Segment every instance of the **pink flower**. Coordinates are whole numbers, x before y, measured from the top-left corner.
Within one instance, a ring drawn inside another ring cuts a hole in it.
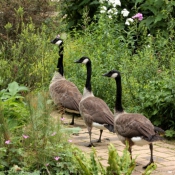
[[[23,138],[27,139],[29,136],[25,135],[23,135]]]
[[[65,120],[64,116],[62,119],[61,117],[61,121]]]
[[[135,19],[136,17],[140,22],[143,18],[143,15],[140,13],[138,13],[131,18]]]
[[[56,132],[54,132],[50,135],[52,136],[56,135]]]
[[[55,160],[57,161],[61,158],[57,156],[58,157],[54,157]]]
[[[12,141],[9,140],[5,141],[5,144],[10,144],[11,142]]]
[[[47,163],[46,166],[49,166],[49,163]]]
[[[72,140],[68,140],[68,142],[72,142]]]

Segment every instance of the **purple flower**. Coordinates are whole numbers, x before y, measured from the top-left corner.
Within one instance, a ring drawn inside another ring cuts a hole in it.
[[[64,116],[62,119],[61,117],[61,121],[65,120]]]
[[[27,135],[23,135],[23,138],[26,139],[30,136]]]
[[[58,157],[54,157],[55,160],[57,161],[61,158],[57,156]]]
[[[12,141],[9,140],[5,141],[5,144],[10,144],[11,142]]]
[[[140,13],[138,13],[131,18],[135,19],[136,17],[140,22],[143,18],[143,15]]]

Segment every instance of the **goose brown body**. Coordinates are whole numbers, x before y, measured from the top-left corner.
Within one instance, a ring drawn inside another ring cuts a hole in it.
[[[149,119],[148,119],[144,116],[140,114],[134,113],[122,113],[124,114],[120,114],[118,118],[114,120],[115,125],[114,126],[116,127],[114,127],[117,132],[124,137],[133,138],[131,137],[143,136],[143,139],[148,140],[146,141],[151,141],[153,137],[156,133],[155,133],[153,124],[151,123]]]
[[[65,79],[64,75],[63,58],[63,42],[59,35],[51,42],[51,43],[59,45],[59,56],[57,66],[57,70],[59,71],[56,71],[52,79],[49,87],[49,91],[52,99],[53,100],[55,105],[59,107],[61,107],[62,113],[61,118],[66,110],[67,111],[71,113],[73,113],[72,120],[73,121],[69,124],[74,124],[74,114],[79,114],[79,103],[82,97],[82,95],[78,89],[75,84]]]
[[[86,65],[87,71],[87,76],[83,94],[82,98],[79,104],[79,108],[81,116],[82,116],[87,127],[90,139],[90,144],[87,146],[94,146],[91,140],[91,137],[92,127],[96,127],[96,128],[100,129],[100,136],[98,140],[98,142],[101,142],[101,139],[102,133],[104,129],[108,129],[110,132],[114,132],[114,119],[113,114],[110,110],[106,103],[101,99],[97,97],[94,96],[92,91],[91,88],[91,60],[87,57],[83,57],[76,61],[76,63],[81,63]]]
[[[50,93],[53,100],[56,105],[62,104],[61,105],[64,107],[70,110],[75,110],[75,113],[79,113],[79,103],[82,97],[82,96],[78,89],[75,85],[75,84],[65,79],[64,77],[60,76],[60,74],[56,72],[49,87]]]
[[[132,159],[132,154],[131,147],[134,145],[142,146],[146,144],[149,144],[151,157],[150,155],[150,161],[146,166],[142,167],[145,168],[149,165],[154,162],[153,159],[153,146],[152,142],[160,140],[164,140],[163,139],[159,134],[160,133],[164,133],[164,131],[160,128],[153,125],[150,120],[141,114],[135,113],[127,113],[123,110],[122,103],[122,92],[121,79],[120,72],[116,71],[117,70],[113,70],[103,75],[108,77],[115,78],[117,88],[116,89],[116,100],[115,104],[114,123],[114,129],[117,134],[119,139],[122,143],[126,144],[126,141],[130,142],[129,143],[129,149]]]
[[[85,122],[85,123],[88,127],[92,127],[93,123],[93,122],[98,123],[104,125],[113,125],[114,120],[113,118],[113,114],[110,110],[109,108],[103,100],[97,97],[87,97],[87,98],[81,101],[80,104],[80,113],[82,116]]]

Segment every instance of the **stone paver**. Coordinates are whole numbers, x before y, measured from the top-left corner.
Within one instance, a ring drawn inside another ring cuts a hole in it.
[[[153,148],[154,146],[154,160],[157,166],[157,169],[151,174],[158,175],[175,175],[175,142],[169,142],[165,140],[166,141],[160,142],[155,142]],[[122,155],[122,152],[125,146],[119,141],[117,135],[113,133],[111,133],[106,130],[104,130],[102,136],[102,142],[100,143],[94,143],[97,154],[100,159],[101,157],[101,163],[105,166],[107,166],[108,152],[108,146],[111,142],[115,147],[119,155]],[[82,150],[87,153],[91,153],[91,148],[87,147],[89,143],[89,135],[85,126],[84,122],[81,117],[76,117],[75,120],[75,125],[73,126],[68,125],[70,126],[68,127],[78,127],[82,128],[78,135],[72,135],[71,139],[74,144]],[[133,173],[133,175],[140,175],[145,171],[141,168],[149,162],[150,156],[149,146],[147,145],[146,145],[142,147],[137,146],[133,146],[132,149],[133,159],[136,155],[137,157],[136,161],[138,165],[135,169]],[[92,133],[92,141],[94,142],[98,140],[99,136],[99,130],[95,128],[93,128]],[[71,115],[65,114],[67,115],[64,115],[65,120],[63,121],[68,124],[71,120]]]

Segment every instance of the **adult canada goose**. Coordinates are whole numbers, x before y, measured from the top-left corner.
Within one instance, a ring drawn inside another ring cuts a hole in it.
[[[81,63],[86,65],[87,71],[87,76],[82,98],[79,104],[79,107],[80,113],[84,120],[87,127],[90,139],[90,144],[87,146],[94,146],[91,140],[92,127],[94,126],[95,127],[99,129],[100,129],[100,134],[99,138],[97,142],[101,142],[101,139],[102,133],[104,129],[108,129],[111,132],[115,131],[114,130],[113,126],[114,120],[113,114],[110,110],[106,103],[101,99],[94,96],[91,87],[91,74],[92,70],[91,65],[91,60],[87,57],[83,57],[78,60],[74,62],[77,63]]]
[[[151,122],[151,121],[141,114],[133,113],[127,113],[123,110],[122,103],[122,94],[121,77],[120,72],[115,70],[113,70],[103,75],[109,77],[110,77],[115,79],[117,88],[116,91],[115,114],[114,112],[114,129],[117,134],[120,141],[125,144],[127,139],[129,143],[129,151],[131,155],[131,159],[132,157],[132,152],[131,150],[133,145],[144,146],[142,145],[149,144],[150,151],[151,155],[150,157],[150,161],[146,166],[142,167],[145,168],[149,165],[154,162],[153,159],[153,146],[152,142],[160,140],[164,140],[163,139],[158,133],[164,133],[164,131],[160,128],[154,126]]]
[[[73,113],[71,125],[75,124],[74,123],[74,114],[79,114],[79,103],[82,97],[82,95],[78,89],[75,84],[65,79],[64,75],[63,60],[63,41],[60,37],[60,35],[58,35],[51,43],[59,45],[59,56],[57,66],[57,70],[54,75],[51,81],[51,83],[49,87],[49,91],[52,99],[53,99],[55,105],[59,106],[62,110],[62,114],[61,116],[62,118],[65,111],[72,113]]]

